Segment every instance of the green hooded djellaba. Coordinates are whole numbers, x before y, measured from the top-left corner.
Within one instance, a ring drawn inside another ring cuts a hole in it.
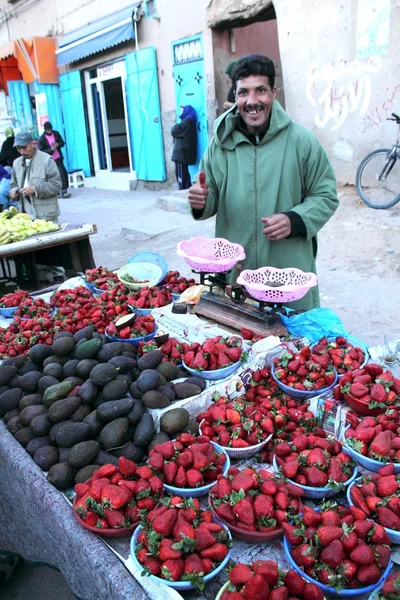
[[[222,237],[244,246],[246,257],[242,264],[244,269],[256,269],[266,265],[281,268],[294,267],[306,272],[316,272],[317,233],[335,212],[339,204],[334,173],[326,153],[313,133],[304,127],[294,123],[278,102],[273,101],[269,128],[258,145],[253,145],[243,131],[243,122],[235,105],[215,122],[215,133],[200,163],[199,171],[204,171],[209,192],[203,213],[194,211],[194,218],[204,220],[216,214],[216,237]],[[260,219],[276,213],[288,213],[289,211],[298,215],[304,224],[306,235],[295,236],[271,242],[262,232],[264,226]],[[318,286],[310,289],[301,300],[287,305],[292,308],[307,310],[320,306]],[[235,274],[233,270],[227,277],[234,284]]]

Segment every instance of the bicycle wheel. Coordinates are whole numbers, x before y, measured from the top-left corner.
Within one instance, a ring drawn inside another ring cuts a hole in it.
[[[369,207],[377,209],[385,209],[391,207],[400,201],[400,161],[395,157],[388,159],[392,150],[386,149],[378,149],[365,157],[359,166],[356,175],[356,188],[360,197]],[[385,168],[385,180],[379,179]]]

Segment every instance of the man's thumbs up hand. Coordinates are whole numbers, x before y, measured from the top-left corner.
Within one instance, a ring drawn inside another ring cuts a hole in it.
[[[198,182],[193,185],[189,190],[189,201],[192,209],[199,210],[203,210],[205,206],[207,197],[209,191],[206,184],[206,176],[205,172],[200,172]]]

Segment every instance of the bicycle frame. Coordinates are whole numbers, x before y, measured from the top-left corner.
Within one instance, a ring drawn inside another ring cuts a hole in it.
[[[388,156],[387,161],[384,166],[381,172],[377,177],[377,180],[382,181],[386,181],[386,180],[394,166],[397,160],[400,159],[400,125],[399,125],[397,137],[396,141],[391,150]]]

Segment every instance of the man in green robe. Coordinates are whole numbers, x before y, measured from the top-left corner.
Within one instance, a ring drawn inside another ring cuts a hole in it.
[[[246,269],[255,269],[265,266],[280,268],[294,267],[306,272],[316,272],[317,233],[335,212],[339,204],[334,173],[326,153],[313,133],[294,122],[275,99],[276,94],[274,65],[268,57],[252,54],[238,60],[232,74],[236,92],[236,104],[215,122],[215,134],[200,162],[201,184],[198,180],[189,190],[189,198],[194,218],[203,220],[217,214],[215,235],[243,245],[247,256],[242,266]],[[300,300],[287,306],[308,310],[319,306],[319,287],[314,287]],[[234,283],[234,271],[229,278]]]

